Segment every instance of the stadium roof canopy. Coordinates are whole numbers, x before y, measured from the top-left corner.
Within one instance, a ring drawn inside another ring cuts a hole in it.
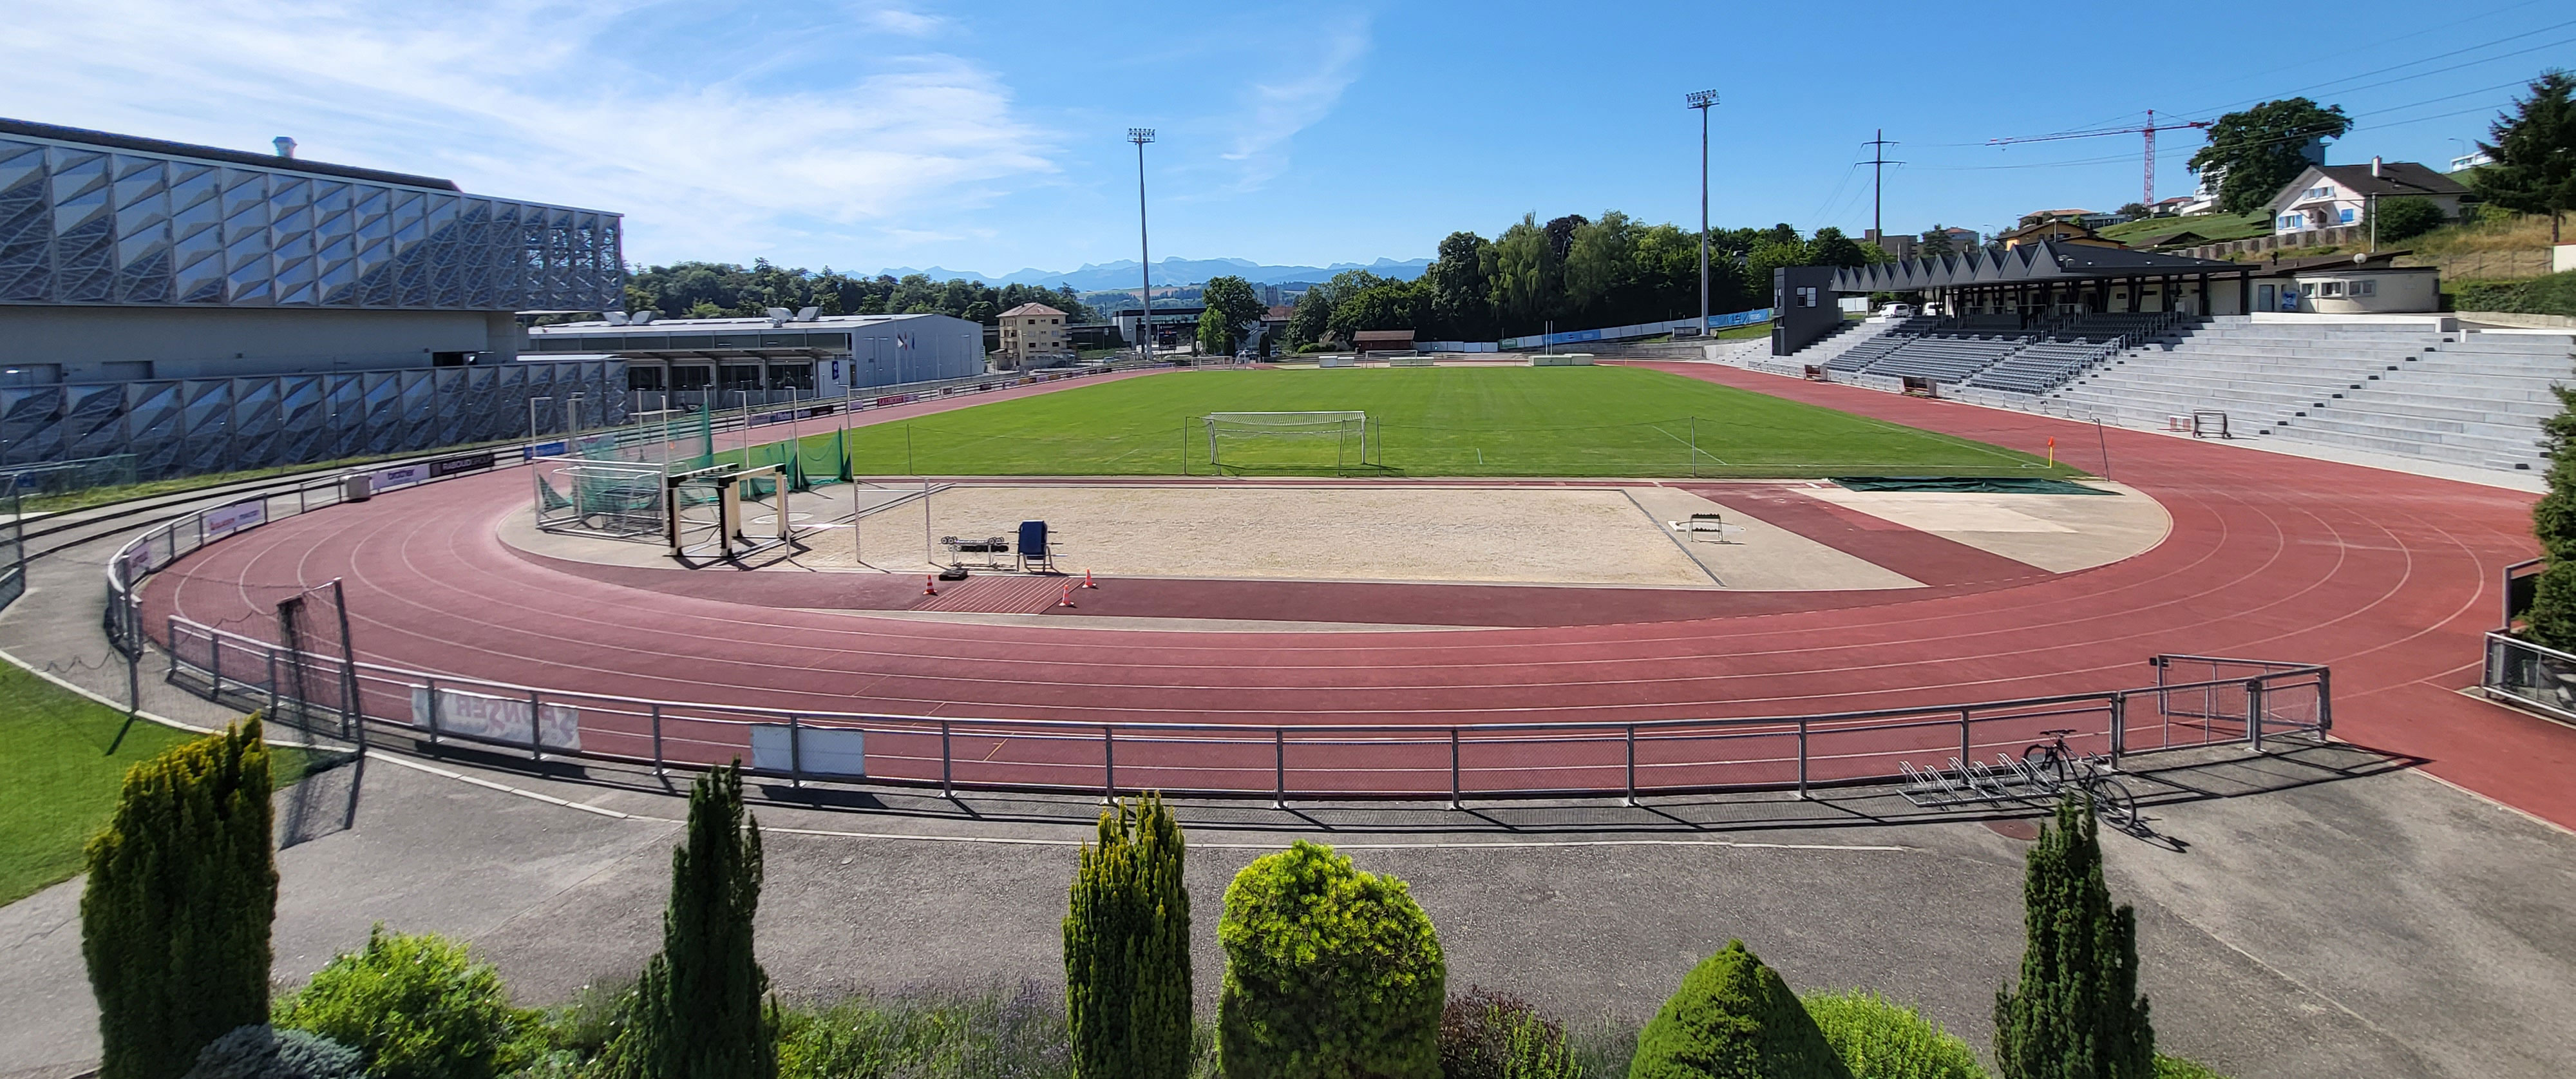
[[[2249,275],[2260,268],[2246,264],[2113,248],[2042,242],[1999,251],[1983,250],[1836,270],[1831,288],[1838,293],[1895,292],[1999,286],[2063,284],[2093,280],[2156,277],[2196,277],[2204,275]]]

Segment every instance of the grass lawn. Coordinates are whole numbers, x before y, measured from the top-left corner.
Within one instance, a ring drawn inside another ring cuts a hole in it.
[[[854,471],[874,475],[1206,475],[1212,472],[1207,434],[1196,418],[1213,411],[1365,411],[1370,460],[1363,466],[1356,433],[1299,438],[1227,439],[1222,448],[1225,475],[1592,476],[2064,475],[2030,454],[1640,368],[1607,366],[1558,368],[1475,367],[1188,371],[1103,383],[850,431]],[[806,439],[828,448],[829,435]]]
[[[10,664],[0,663],[0,772],[13,778],[0,788],[0,904],[11,903],[81,871],[83,845],[109,820],[126,769],[194,736],[147,721],[136,722],[112,757],[107,752],[123,722],[123,713],[75,695]],[[272,747],[272,764],[281,787],[302,774],[306,756],[292,747]]]
[[[2154,239],[2188,230],[2211,242],[2250,238],[2270,234],[2273,220],[2267,210],[2249,214],[2230,214],[2220,213],[2175,217],[2150,218],[2108,226],[2098,231],[2103,236],[2141,248]]]

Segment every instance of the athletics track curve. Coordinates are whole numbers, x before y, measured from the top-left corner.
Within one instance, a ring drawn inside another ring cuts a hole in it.
[[[2113,690],[2151,681],[2143,659],[2163,651],[2329,664],[2335,672],[2336,734],[2375,749],[2421,758],[2432,773],[2564,825],[2575,825],[2576,731],[2465,697],[2498,606],[2498,571],[2533,554],[2528,494],[2115,428],[2104,432],[2110,475],[2157,498],[2173,517],[2173,532],[2151,552],[2091,570],[1983,587],[1890,591],[1873,604],[1821,592],[1812,604],[1774,596],[1763,612],[1671,620],[1443,631],[1195,632],[933,622],[747,604],[568,573],[514,553],[495,536],[499,518],[524,505],[525,477],[509,472],[445,483],[276,523],[210,548],[151,579],[145,590],[147,626],[172,613],[255,632],[285,589],[343,577],[361,657],[389,665],[546,688],[672,700],[926,716],[1235,723],[1260,725],[1638,720],[1805,714]],[[2098,469],[2091,425],[1696,364],[1657,365],[1658,369],[2037,453],[2052,435],[2068,458]],[[917,414],[900,407],[867,417],[877,423]]]

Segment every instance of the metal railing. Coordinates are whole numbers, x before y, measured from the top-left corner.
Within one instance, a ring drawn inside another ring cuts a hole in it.
[[[2488,697],[2532,709],[2562,720],[2576,722],[2576,655],[2535,644],[2502,631],[2485,634],[2485,659],[2480,688]]]
[[[2203,657],[2157,656],[2159,678],[2181,669],[2219,676],[2131,689],[1993,702],[1797,716],[1444,725],[1103,722],[918,716],[657,700],[502,683],[297,652],[280,643],[171,616],[165,628],[170,683],[236,707],[280,709],[347,730],[365,722],[427,742],[648,765],[658,774],[745,759],[751,772],[796,783],[853,781],[924,788],[1099,793],[1138,791],[1293,800],[1622,796],[1730,789],[1794,790],[1895,780],[1906,767],[2018,754],[2050,730],[2073,728],[2070,744],[2114,760],[2170,749],[2263,741],[2331,727],[2330,682],[2325,667]]]
[[[211,699],[349,738],[370,723],[430,742],[648,765],[656,772],[717,766],[746,756],[752,772],[796,783],[857,781],[928,788],[1112,793],[1140,790],[1292,800],[1638,795],[1728,789],[1794,790],[1895,780],[1914,767],[2016,754],[2051,730],[2073,728],[2072,745],[2116,762],[2138,753],[2265,740],[2331,728],[2330,672],[2320,665],[2179,655],[2155,656],[2153,686],[2012,700],[1792,716],[1455,724],[1275,724],[1104,722],[917,716],[659,700],[526,686],[347,660],[170,615],[163,625],[169,682]],[[135,537],[108,564],[105,630],[120,652],[137,657],[146,640],[134,586],[150,573],[231,535],[340,502],[347,487],[335,479],[191,515]],[[422,484],[522,462],[523,456],[491,454],[475,468],[420,468]]]

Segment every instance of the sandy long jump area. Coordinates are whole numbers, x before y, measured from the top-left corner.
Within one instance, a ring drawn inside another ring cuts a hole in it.
[[[963,537],[1012,536],[1021,520],[1046,520],[1057,537],[1059,567],[1078,573],[1177,577],[1546,583],[1713,588],[1718,582],[1623,491],[1614,487],[1422,486],[1388,487],[1257,485],[1218,487],[1132,485],[998,484],[953,486],[931,498],[930,535]],[[916,503],[869,515],[861,537],[868,567],[891,570],[924,569],[924,516]],[[854,566],[845,530],[825,534],[798,563],[817,568]]]

